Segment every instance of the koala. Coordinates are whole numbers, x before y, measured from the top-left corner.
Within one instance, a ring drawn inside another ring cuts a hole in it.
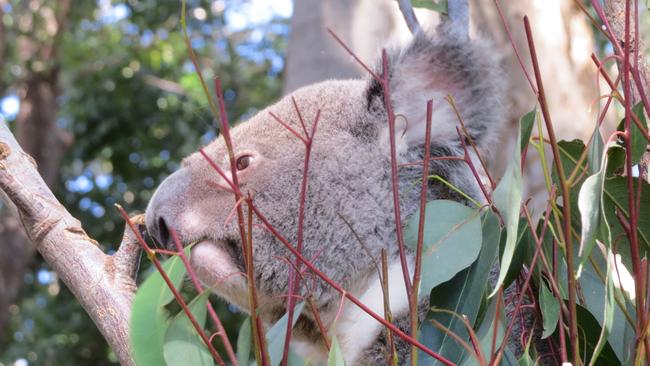
[[[270,114],[274,115],[297,131],[302,131],[298,110],[310,132],[316,113],[320,114],[312,146],[304,211],[303,255],[312,260],[315,266],[378,314],[383,315],[384,306],[380,280],[376,267],[384,250],[388,259],[389,302],[395,325],[409,330],[409,310],[397,242],[396,225],[402,225],[418,210],[421,185],[422,163],[400,165],[398,179],[402,222],[396,223],[392,198],[390,136],[384,90],[380,82],[369,76],[358,80],[331,80],[300,88],[231,130],[239,185],[242,192],[250,193],[254,204],[276,230],[293,245],[297,242],[301,181],[304,173],[305,145]],[[504,88],[498,63],[486,43],[470,40],[455,30],[452,20],[442,22],[433,36],[421,31],[415,34],[408,45],[388,53],[388,70],[391,104],[397,117],[395,136],[398,164],[422,161],[427,143],[433,156],[463,156],[462,140],[457,134],[458,118],[444,97],[450,95],[455,100],[470,136],[484,155],[488,157],[505,122],[501,98]],[[228,220],[236,202],[233,193],[221,188],[228,185],[198,151],[183,160],[180,168],[160,184],[146,209],[146,225],[150,234],[163,245],[171,245],[170,230],[174,229],[183,245],[196,243],[191,250],[191,265],[201,280],[227,301],[248,312],[244,254],[236,218]],[[323,323],[336,334],[347,365],[385,363],[386,334],[383,326],[349,301],[341,303],[341,295],[322,280],[307,271],[296,294],[313,297]],[[295,258],[255,217],[252,232],[254,274],[259,298],[259,315],[269,325],[284,315],[291,267],[283,258]],[[299,316],[291,344],[302,357],[316,363],[327,361],[327,352],[313,314],[307,307]],[[477,181],[463,161],[432,159],[429,172],[440,176],[477,200],[482,199]],[[226,173],[231,171],[224,138],[219,137],[204,148],[205,154]],[[429,180],[427,187],[427,200],[448,199],[466,203],[463,196],[436,180]],[[433,99],[432,130],[430,141],[425,140],[426,102]],[[409,345],[396,338],[399,363],[408,360]],[[413,271],[415,254],[407,249],[408,270]],[[419,309],[424,312],[428,306],[425,293]],[[374,73],[382,74],[381,65]]]

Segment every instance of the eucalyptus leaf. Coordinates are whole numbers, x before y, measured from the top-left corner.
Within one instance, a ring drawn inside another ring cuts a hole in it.
[[[237,360],[238,364],[244,366],[249,364],[252,341],[252,327],[251,318],[247,317],[242,323],[238,333],[237,344]]]
[[[503,343],[505,332],[504,324],[508,324],[503,313],[503,309],[496,315],[496,310],[497,298],[493,298],[488,307],[485,316],[480,324],[476,335],[478,339],[480,348],[487,361],[489,361],[493,343],[496,350]],[[463,366],[470,366],[479,365],[478,360],[474,357],[466,357],[460,365]],[[494,333],[495,323],[497,316],[499,321],[496,325],[496,334]]]
[[[528,146],[534,125],[537,114],[536,109],[535,109],[523,116],[520,121],[521,127],[520,149],[522,153],[526,148]]]
[[[517,140],[520,146],[516,146],[514,150],[513,157],[508,166],[501,181],[494,192],[494,202],[501,213],[505,221],[506,235],[506,243],[501,257],[499,274],[495,285],[490,297],[494,295],[502,285],[505,279],[511,264],[517,243],[518,224],[520,215],[520,208],[522,200],[522,192],[523,186],[521,168],[521,154],[522,128],[528,127],[524,120],[531,117],[529,112],[522,118],[521,127],[518,131],[518,135]]]
[[[328,355],[327,366],[345,366],[345,363],[341,349],[337,340],[336,336],[333,336],[332,339],[330,350]]]
[[[539,304],[543,319],[543,333],[541,338],[544,339],[551,335],[555,330],[559,319],[560,305],[557,299],[547,287],[543,280],[540,284],[539,299]]]
[[[448,0],[411,0],[412,6],[416,8],[424,8],[429,9],[442,14],[447,14],[447,6]]]
[[[581,230],[580,245],[578,254],[580,261],[576,276],[579,277],[583,268],[588,260],[591,252],[596,242],[596,238],[598,231],[598,226],[601,220],[602,198],[604,187],[604,180],[605,170],[604,167],[601,171],[587,178],[582,185],[579,192],[578,202],[581,218]],[[602,165],[605,166],[606,162]]]
[[[603,156],[604,149],[604,145],[598,126],[597,126],[594,131],[591,138],[591,143],[589,147],[588,158],[589,165],[591,174],[595,174],[596,172],[600,171],[601,167],[601,163]]]
[[[210,352],[192,324],[185,312],[182,309],[172,320],[170,325],[167,330],[165,337],[164,350],[164,356],[167,366],[182,366],[186,365],[201,366],[214,365],[214,361]],[[211,291],[207,289],[189,303],[188,307],[198,324],[203,327],[206,321],[207,311],[206,305]]]
[[[435,287],[430,293],[430,306],[434,309],[443,309],[466,316],[471,325],[475,323],[485,293],[487,289],[491,269],[496,261],[499,241],[502,234],[498,219],[492,211],[486,211],[482,218],[483,241],[478,259],[468,268],[460,272],[450,280]],[[430,311],[422,324],[419,332],[421,341],[429,348],[453,362],[459,363],[465,356],[464,351],[453,338],[433,325],[430,319],[435,319],[463,339],[468,340],[469,336],[465,327],[459,319],[446,312]],[[434,359],[422,352],[418,352],[419,365],[429,365],[434,364]]]
[[[645,152],[648,145],[648,143],[643,134],[635,122],[631,120],[630,135],[631,133],[631,148],[632,162],[637,163]],[[647,132],[648,128],[644,112],[643,104],[640,102],[632,107],[632,113],[637,116],[640,123]],[[618,127],[618,131],[625,131],[625,119],[622,119]]]
[[[436,286],[450,279],[457,273],[471,265],[477,258],[481,248],[482,232],[479,211],[468,207],[456,202],[447,200],[435,200],[428,203],[425,208],[424,233],[422,256],[422,269],[419,295],[426,296]],[[410,248],[415,250],[417,246],[419,219],[419,209],[409,220],[404,230],[404,236],[405,244]]]
[[[134,361],[139,366],[156,366],[165,365],[163,353],[163,347],[165,339],[165,334],[170,323],[170,314],[164,307],[175,298],[158,271],[153,271],[140,286],[133,301],[130,323],[130,342],[133,352]],[[180,257],[176,256],[164,262],[162,267],[176,289],[180,287],[186,271]],[[186,254],[189,254],[189,248],[186,248]]]
[[[271,363],[272,366],[276,366],[280,364],[284,350],[284,346],[288,321],[288,314],[285,313],[282,318],[275,323],[266,333],[266,338],[268,347],[268,351]],[[300,314],[301,314],[305,304],[304,302],[300,302],[299,304],[295,305],[293,321],[292,327],[295,326]]]

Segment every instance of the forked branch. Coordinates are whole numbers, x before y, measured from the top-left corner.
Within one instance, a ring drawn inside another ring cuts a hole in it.
[[[33,159],[23,151],[4,121],[0,121],[0,189],[5,193],[4,197],[7,204],[15,205],[27,234],[48,264],[53,269],[75,296],[92,319],[117,356],[121,364],[125,366],[134,365],[128,342],[130,308],[136,288],[134,278],[140,253],[133,233],[126,228],[123,240],[118,251],[112,255],[103,254],[97,242],[88,236],[77,219],[72,216],[57,200],[40,176]],[[143,217],[139,215],[131,220],[139,223],[143,223]]]

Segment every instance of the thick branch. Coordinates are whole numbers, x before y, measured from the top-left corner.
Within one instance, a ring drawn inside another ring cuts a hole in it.
[[[134,365],[128,343],[128,330],[131,301],[136,288],[133,276],[138,256],[138,252],[133,241],[134,236],[127,233],[120,249],[114,256],[104,254],[93,239],[86,234],[78,220],[71,216],[63,206],[58,202],[37,171],[33,159],[23,151],[8,128],[5,122],[0,120],[0,189],[5,193],[5,197],[16,206],[27,234],[43,257],[76,297],[95,323],[118,357],[122,365]]]

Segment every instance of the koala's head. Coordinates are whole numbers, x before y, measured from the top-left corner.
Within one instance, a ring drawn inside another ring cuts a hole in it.
[[[300,194],[305,158],[305,145],[273,117],[272,113],[302,135],[299,112],[309,132],[319,110],[320,115],[312,147],[305,205],[303,254],[335,281],[353,293],[363,292],[375,270],[374,263],[384,248],[390,261],[398,256],[392,200],[389,135],[383,88],[378,81],[370,77],[364,80],[326,81],[297,90],[231,130],[238,178],[241,191],[252,196],[254,204],[276,230],[295,246],[297,240]],[[492,57],[480,44],[448,38],[432,39],[420,34],[405,48],[389,56],[390,97],[397,117],[396,139],[399,162],[421,161],[424,153],[426,101],[433,98],[432,155],[462,155],[461,143],[456,131],[458,119],[444,98],[450,94],[457,103],[469,134],[485,153],[498,135],[503,120],[499,101],[500,89],[498,70]],[[236,216],[232,214],[236,201],[232,193],[220,186],[228,186],[201,154],[196,153],[183,160],[181,168],[162,183],[151,200],[145,216],[148,230],[161,244],[170,245],[170,229],[174,230],[184,245],[199,242],[192,249],[191,262],[201,280],[231,302],[246,310],[247,304],[244,256]],[[277,318],[283,311],[291,266],[284,259],[293,256],[255,217],[253,226],[254,270],[260,298],[260,313],[268,319]],[[422,165],[408,165],[400,168],[399,179],[403,219],[417,209]],[[476,196],[476,182],[463,162],[431,161],[431,174],[438,174],[472,196]],[[336,312],[338,295],[324,283],[307,274],[299,292],[304,295],[311,292],[325,317]],[[225,172],[231,171],[224,139],[220,137],[204,148],[205,153]],[[442,198],[462,200],[452,189],[432,181],[429,188],[429,199]]]

